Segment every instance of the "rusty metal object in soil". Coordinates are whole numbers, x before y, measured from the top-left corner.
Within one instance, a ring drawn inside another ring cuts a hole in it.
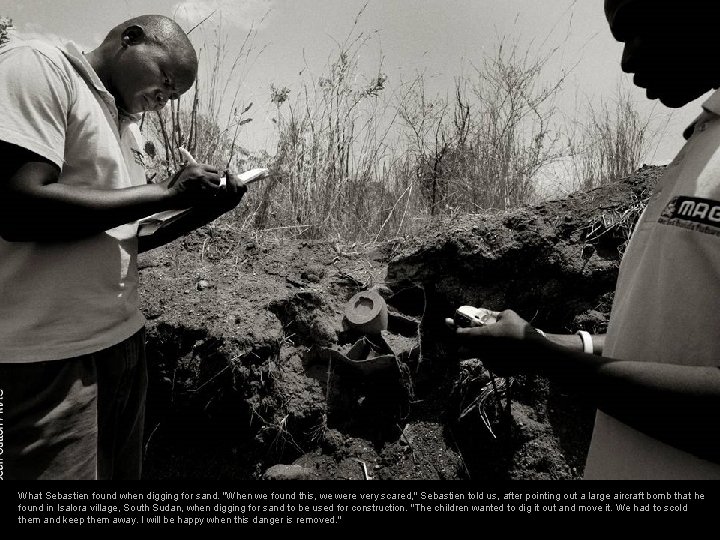
[[[370,290],[368,291],[362,291],[353,296],[347,304],[344,313],[346,319],[352,327],[365,334],[378,334],[382,331],[387,329],[388,325],[388,315],[387,306],[384,299],[380,296],[376,290]]]

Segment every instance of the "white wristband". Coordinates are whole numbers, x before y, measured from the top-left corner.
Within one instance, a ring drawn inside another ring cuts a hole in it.
[[[587,354],[593,354],[594,350],[592,338],[588,331],[580,330],[575,333],[580,336],[583,344],[583,352]]]
[[[539,333],[541,336],[546,337],[546,336],[545,332],[537,328],[535,328],[535,331]]]

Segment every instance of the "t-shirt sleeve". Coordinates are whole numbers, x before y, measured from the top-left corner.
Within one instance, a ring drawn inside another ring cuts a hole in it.
[[[64,160],[65,134],[72,93],[69,79],[53,61],[40,51],[28,46],[19,46],[5,50],[0,49],[0,134],[0,140],[23,147],[51,161],[62,168]]]

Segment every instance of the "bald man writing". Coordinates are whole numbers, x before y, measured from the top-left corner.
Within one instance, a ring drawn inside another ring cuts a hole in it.
[[[0,162],[0,363],[0,386],[4,399],[4,476],[10,479],[138,479],[141,473],[141,449],[147,379],[144,353],[144,319],[137,306],[137,253],[150,245],[138,245],[138,220],[153,213],[176,208],[196,207],[201,210],[184,223],[178,221],[176,234],[181,234],[238,205],[246,189],[228,172],[226,185],[221,187],[219,170],[207,165],[193,163],[162,184],[147,184],[143,166],[137,113],[158,110],[188,90],[195,80],[198,65],[196,53],[183,30],[169,18],[151,15],[134,18],[112,29],[100,46],[85,55],[72,44],[57,46],[38,41],[14,41],[0,48]]]
[[[457,338],[499,374],[540,373],[576,386],[579,393],[593,400],[598,409],[585,471],[585,479],[720,479],[720,311],[717,306],[720,295],[720,94],[717,90],[705,101],[699,118],[686,133],[688,139],[683,149],[666,169],[636,227],[622,261],[607,336],[542,335],[510,309],[501,313],[497,323],[479,328],[457,328]],[[715,33],[720,7],[713,1],[605,0],[605,13],[613,36],[624,44],[621,66],[650,99],[658,99],[667,107],[679,107],[720,86],[720,71],[716,66],[720,45]]]

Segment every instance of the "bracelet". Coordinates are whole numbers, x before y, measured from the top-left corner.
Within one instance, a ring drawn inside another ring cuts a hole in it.
[[[539,333],[541,336],[546,337],[546,336],[545,332],[537,328],[535,328],[535,331]]]
[[[594,354],[594,348],[592,338],[588,331],[580,330],[575,333],[580,336],[583,344],[583,352],[587,354]]]

